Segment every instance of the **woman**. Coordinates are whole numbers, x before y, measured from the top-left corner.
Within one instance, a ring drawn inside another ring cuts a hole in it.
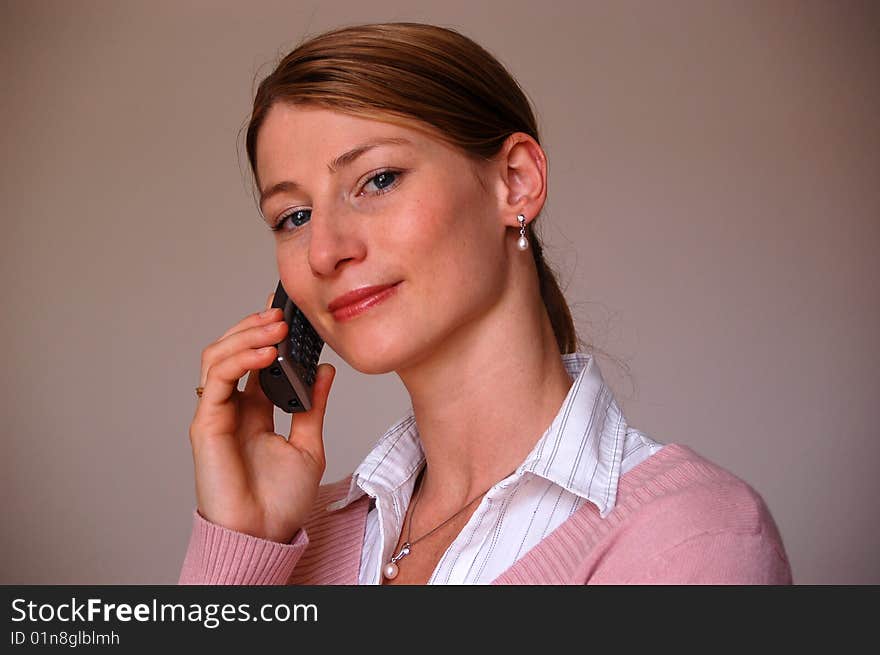
[[[532,226],[547,200],[547,163],[530,105],[513,78],[486,50],[454,31],[423,24],[399,23],[348,27],[317,36],[294,49],[259,86],[247,135],[247,151],[260,196],[260,213],[275,232],[277,261],[284,288],[330,347],[359,372],[398,374],[412,399],[412,412],[388,431],[350,478],[320,486],[325,466],[321,427],[335,370],[326,362],[319,367],[311,411],[295,415],[288,439],[274,433],[273,406],[262,393],[255,372],[271,362],[288,329],[277,310],[247,316],[203,351],[199,403],[190,429],[198,505],[180,582],[201,584],[598,583],[789,583],[792,577],[781,539],[762,498],[746,484],[680,444],[662,445],[627,424],[590,354],[580,351],[571,315]],[[244,391],[236,385],[250,371]]]

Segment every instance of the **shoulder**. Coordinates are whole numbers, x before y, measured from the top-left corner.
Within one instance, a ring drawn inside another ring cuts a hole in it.
[[[643,564],[652,558],[668,569],[672,561],[685,559],[697,566],[697,558],[717,558],[714,565],[727,566],[725,559],[765,568],[772,565],[784,573],[789,567],[780,533],[765,501],[753,487],[729,471],[701,456],[685,445],[670,444],[621,477],[616,508],[606,519],[611,532],[616,535],[616,547],[622,547]],[[640,569],[630,560],[631,571]]]
[[[759,531],[772,518],[766,504],[760,494],[746,482],[729,471],[705,458],[686,446],[673,443],[665,446],[660,451],[637,466],[622,477],[619,484],[616,512],[633,518],[662,511],[665,519],[662,523],[680,535],[692,532],[721,529],[753,533]]]

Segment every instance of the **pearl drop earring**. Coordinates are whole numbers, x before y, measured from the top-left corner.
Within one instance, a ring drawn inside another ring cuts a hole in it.
[[[520,236],[517,242],[517,246],[519,250],[524,251],[528,249],[529,245],[528,240],[525,235],[525,216],[521,214],[516,217],[520,224]]]

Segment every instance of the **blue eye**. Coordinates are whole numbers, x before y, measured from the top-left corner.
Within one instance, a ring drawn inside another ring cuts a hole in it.
[[[299,227],[310,219],[311,209],[299,209],[283,215],[274,226],[271,227],[272,231],[281,231],[285,222],[291,217],[293,226]]]
[[[369,185],[371,182],[375,182],[376,187],[380,193],[393,185],[398,174],[397,172],[389,170],[379,173],[370,179],[365,186]]]
[[[405,171],[395,170],[385,170],[379,172],[369,179],[364,185],[364,189],[371,184],[375,185],[376,191],[366,191],[367,195],[380,195],[389,191],[396,186]],[[297,209],[281,216],[275,225],[271,227],[272,232],[289,231],[294,231],[308,221],[311,215],[311,209]],[[289,218],[294,227],[288,230],[284,227]]]

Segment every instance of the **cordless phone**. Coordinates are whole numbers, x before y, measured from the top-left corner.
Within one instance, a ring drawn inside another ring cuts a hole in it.
[[[275,360],[259,372],[259,379],[261,387],[266,396],[278,407],[288,413],[309,411],[312,406],[312,393],[318,361],[324,343],[302,312],[290,299],[279,279],[271,307],[283,309],[283,317],[289,328],[287,336],[277,344],[277,354]]]

